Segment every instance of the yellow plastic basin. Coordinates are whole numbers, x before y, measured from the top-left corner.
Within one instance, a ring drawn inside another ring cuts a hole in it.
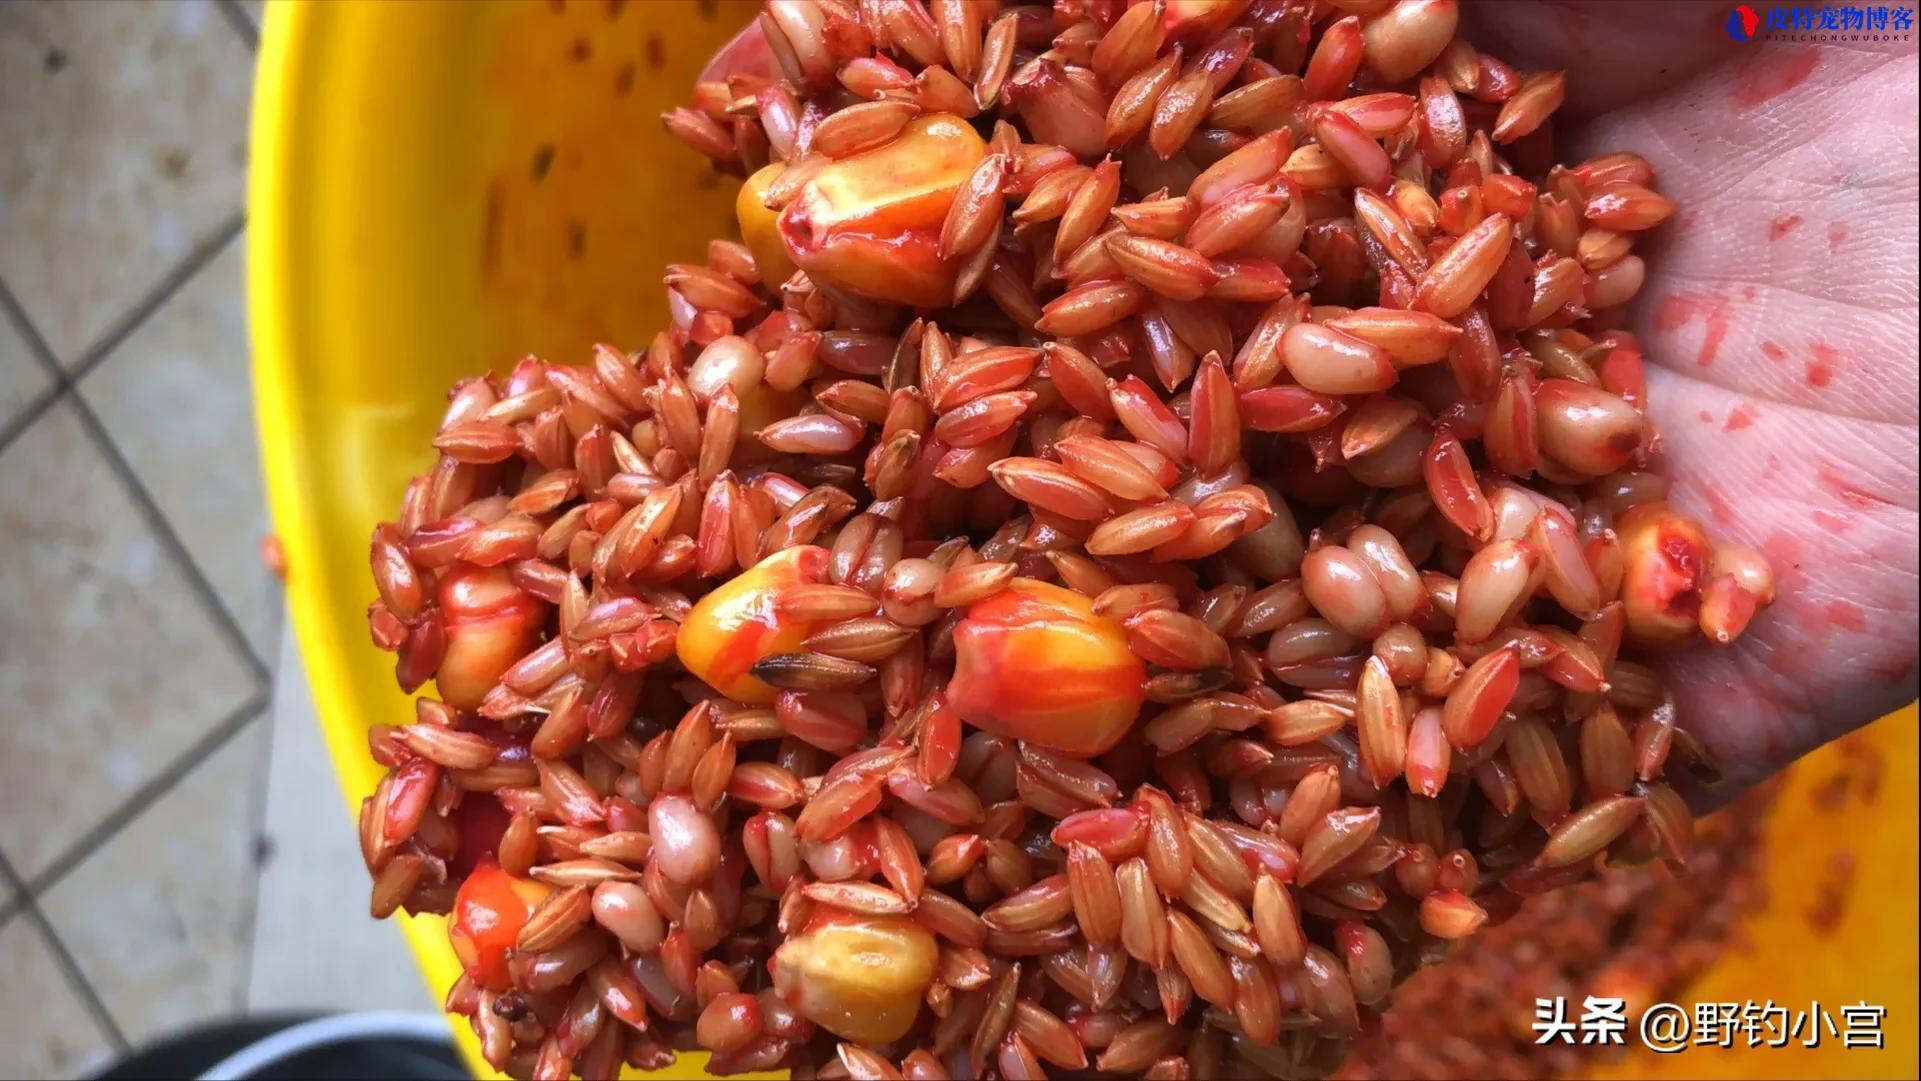
[[[365,555],[372,524],[394,514],[406,479],[431,463],[427,448],[451,380],[487,365],[502,370],[523,353],[582,360],[595,340],[640,346],[664,323],[663,264],[701,258],[706,239],[731,232],[731,189],[660,128],[658,113],[682,100],[705,58],[753,13],[749,0],[576,0],[494,4],[464,0],[274,0],[267,9],[255,106],[249,259],[258,419],[273,516],[287,556],[289,609],[348,809],[373,790],[380,772],[365,750],[366,727],[412,717],[385,655],[370,646],[363,613],[372,592]],[[1733,955],[1703,981],[1694,998],[1879,1003],[1889,1008],[1887,1052],[1721,1052],[1634,1058],[1617,1076],[1915,1076],[1915,718],[1911,709],[1866,737],[1886,765],[1877,797],[1825,808],[1814,791],[1843,761],[1834,748],[1801,765],[1771,830],[1773,903],[1747,930],[1757,949]],[[1856,852],[1850,903],[1828,932],[1817,936],[1807,918],[1838,838]],[[426,980],[439,996],[459,971],[439,918],[402,919]],[[488,1074],[465,1023],[452,1026],[476,1071]]]

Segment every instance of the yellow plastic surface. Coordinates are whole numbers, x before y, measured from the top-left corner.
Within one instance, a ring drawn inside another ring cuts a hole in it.
[[[405,480],[430,464],[427,446],[451,380],[487,364],[501,370],[524,352],[575,360],[597,339],[639,347],[664,323],[663,264],[700,258],[707,238],[730,233],[732,184],[714,177],[658,125],[658,113],[683,99],[704,58],[750,16],[752,3],[657,0],[502,3],[471,0],[272,0],[267,9],[255,106],[249,259],[258,418],[274,522],[287,554],[289,611],[349,809],[379,780],[363,739],[368,726],[412,717],[391,676],[391,658],[369,645],[363,610],[372,595],[365,547],[374,522],[394,515]],[[1846,756],[1833,747],[1798,767],[1770,831],[1772,902],[1745,930],[1753,945],[1708,975],[1689,998],[1885,1004],[1889,1051],[1705,1051],[1634,1059],[1608,1076],[1916,1076],[1916,722],[1912,708],[1862,737],[1883,763],[1877,796],[1827,808],[1816,795]],[[441,919],[412,917],[402,924],[436,997],[458,974]],[[1835,874],[1829,852],[1842,844],[1854,855],[1844,908],[1826,935],[1812,931],[1807,914]],[[465,1024],[453,1025],[472,1064],[486,1074]]]
[[[1594,1075],[1609,1081],[1640,1079],[1830,1078],[1893,1079],[1921,1077],[1917,1048],[1917,981],[1921,976],[1916,924],[1921,875],[1917,862],[1917,712],[1913,704],[1809,756],[1790,768],[1765,830],[1767,903],[1738,928],[1741,941],[1729,947],[1717,964],[1674,1000],[1680,1005],[1771,1000],[1792,1012],[1822,1005],[1842,1025],[1841,1007],[1864,1003],[1885,1007],[1885,1049],[1849,1049],[1824,1029],[1818,1047],[1746,1048],[1691,1047],[1682,1053],[1659,1055],[1640,1050]]]

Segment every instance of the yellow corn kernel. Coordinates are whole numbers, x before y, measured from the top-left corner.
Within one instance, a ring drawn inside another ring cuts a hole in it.
[[[749,673],[754,664],[768,655],[798,651],[819,624],[778,613],[775,602],[778,591],[791,586],[827,580],[829,552],[816,546],[798,546],[778,551],[711,591],[696,604],[682,624],[675,647],[684,668],[723,695],[741,702],[766,703],[775,699],[776,690]]]
[[[753,256],[763,285],[775,290],[795,272],[796,267],[782,243],[778,229],[779,212],[767,207],[764,202],[767,191],[785,166],[774,162],[757,171],[748,178],[739,191],[736,202],[736,214],[743,241]]]
[[[504,672],[537,644],[552,606],[516,586],[507,567],[462,567],[447,574],[440,582],[438,594],[446,638],[445,653],[436,672],[436,685],[442,700],[458,709],[476,709]]]
[[[952,633],[957,665],[948,690],[949,701],[965,721],[994,734],[1030,742],[1064,754],[1087,757],[1105,752],[1119,741],[1137,717],[1144,698],[1145,665],[1130,650],[1120,623],[1094,613],[1087,597],[1060,587],[1027,579],[1016,579],[1002,592],[975,603]]]
[[[1624,568],[1621,595],[1629,638],[1644,645],[1674,644],[1695,634],[1701,599],[1700,590],[1706,585],[1711,548],[1701,524],[1661,503],[1650,503],[1632,507],[1615,522],[1622,549]]]
[[[821,167],[780,214],[779,231],[789,254],[812,279],[874,299],[925,307],[950,305],[962,259],[940,259],[937,245],[944,220],[958,192],[985,155],[985,145],[973,128],[958,116],[936,113],[914,119],[891,142]]]
[[[868,1044],[885,1044],[901,1038],[912,1028],[935,971],[938,951],[933,935],[911,919],[897,916],[835,916],[814,921],[803,933],[788,938],[776,952],[774,971],[775,988],[803,1017],[845,1039]]]
[[[530,915],[553,891],[553,887],[535,880],[514,878],[490,860],[477,866],[459,888],[448,924],[451,944],[467,975],[489,990],[504,991],[512,985],[506,961]]]
[[[1715,642],[1725,645],[1740,635],[1758,611],[1774,602],[1776,584],[1773,572],[1765,557],[1747,546],[1718,541],[1713,546],[1708,579],[1703,587],[1698,621],[1702,631]]]

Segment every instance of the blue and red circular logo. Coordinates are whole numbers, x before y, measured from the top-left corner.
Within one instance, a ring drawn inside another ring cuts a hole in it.
[[[1750,7],[1744,4],[1736,6],[1729,14],[1726,25],[1727,34],[1736,41],[1746,41],[1751,40],[1759,27],[1761,20],[1758,14]]]

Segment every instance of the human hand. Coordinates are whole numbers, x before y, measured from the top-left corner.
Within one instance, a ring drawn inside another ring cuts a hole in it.
[[[1613,150],[1636,150],[1657,169],[1657,186],[1681,211],[1640,247],[1649,275],[1628,316],[1649,362],[1650,407],[1662,433],[1675,502],[1721,537],[1754,546],[1774,564],[1779,598],[1731,648],[1699,646],[1664,662],[1683,725],[1709,744],[1729,778],[1724,796],[1916,697],[1917,629],[1917,173],[1915,45],[1815,44],[1727,35],[1727,5],[1556,0],[1543,4],[1487,3],[1467,7],[1463,34],[1527,69],[1568,68],[1570,97],[1556,127],[1569,160]]]

